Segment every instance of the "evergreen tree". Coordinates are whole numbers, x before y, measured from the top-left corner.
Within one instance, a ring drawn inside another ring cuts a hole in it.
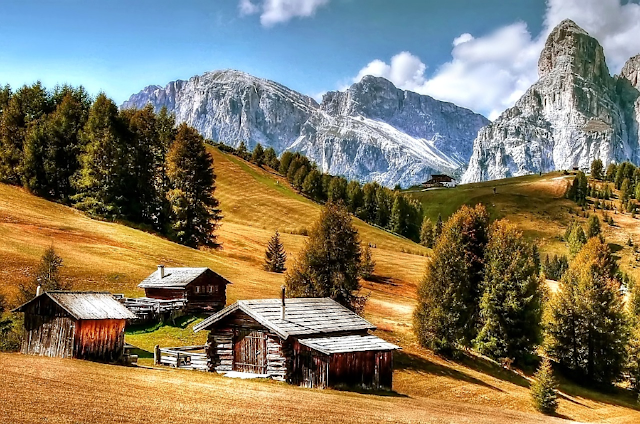
[[[530,389],[533,406],[539,411],[546,414],[554,414],[558,406],[556,388],[557,384],[553,375],[553,371],[551,361],[545,357],[542,361],[537,371],[534,376],[534,380],[531,384]]]
[[[302,192],[311,198],[316,200],[320,200],[323,196],[322,187],[322,176],[317,169],[312,169],[307,175],[302,185]]]
[[[537,257],[535,247],[524,239],[522,233],[513,225],[502,219],[492,225],[484,259],[485,263],[484,280],[482,285],[483,293],[480,302],[480,330],[475,342],[479,351],[493,358],[508,358],[521,362],[530,356],[541,340],[541,317],[542,305],[541,282]]]
[[[292,160],[293,160],[294,154],[291,152],[287,151],[282,154],[280,160],[279,169],[279,173],[284,176],[288,176],[288,170]]]
[[[603,176],[603,163],[601,159],[597,159],[592,162],[591,167],[591,177],[597,180],[601,180]]]
[[[409,216],[409,206],[405,196],[396,193],[391,210],[390,221],[390,230],[401,235],[407,235],[409,231],[409,224],[408,220]]]
[[[347,197],[346,193],[347,191],[347,179],[340,177],[334,177],[331,181],[329,187],[328,196],[328,201],[331,202],[345,201]]]
[[[281,273],[286,270],[286,260],[287,256],[283,245],[280,239],[279,233],[277,230],[270,240],[265,254],[265,260],[264,269],[270,272]]]
[[[387,228],[390,222],[390,214],[392,206],[392,200],[388,189],[378,186],[376,192],[376,199],[375,197],[376,208],[375,223],[381,227]]]
[[[571,255],[574,256],[579,252],[587,241],[587,238],[582,227],[578,222],[574,221],[567,231],[568,235],[565,232],[565,236]]]
[[[309,170],[306,165],[303,165],[298,168],[294,175],[292,182],[292,184],[296,190],[301,191],[303,185],[306,178],[309,173]],[[289,168],[292,169],[294,168]]]
[[[429,218],[425,217],[422,223],[420,234],[420,243],[424,246],[430,248],[434,246],[435,235],[434,226]]]
[[[588,187],[588,180],[586,176],[582,171],[578,171],[569,190],[568,189],[567,196],[568,198],[575,201],[578,205],[583,206],[586,204],[586,200]]]
[[[80,168],[72,180],[77,193],[73,198],[77,207],[88,212],[93,215],[114,218],[120,217],[122,213],[122,207],[130,200],[122,197],[123,187],[128,182],[127,149],[123,134],[123,125],[119,117],[117,106],[102,93],[99,94],[91,108],[87,122],[83,130],[83,139],[84,147],[80,157]]]
[[[28,283],[19,285],[19,299],[20,303],[24,303],[32,299],[36,296],[38,285],[43,291],[64,290],[70,290],[70,284],[61,277],[60,272],[63,261],[61,257],[57,255],[52,245],[45,251],[37,268],[34,276]]]
[[[237,155],[241,158],[247,160],[249,159],[249,155],[245,141],[241,141],[237,149],[236,150]]]
[[[355,180],[353,180],[348,183],[347,188],[347,205],[350,212],[355,214],[363,205],[364,198],[364,194],[361,186],[359,182]]]
[[[599,218],[594,214],[589,217],[587,221],[587,232],[586,234],[587,238],[591,238],[600,235],[601,231],[601,227]]]
[[[274,170],[278,171],[279,169],[280,163],[277,157],[277,155],[275,151],[271,146],[264,151],[264,163],[268,166]]]
[[[617,174],[617,165],[613,163],[611,163],[607,168],[606,174],[605,177],[606,181],[613,182],[614,182]]]
[[[631,182],[628,178],[624,178],[623,183],[622,181],[620,188],[621,196],[621,205],[626,205],[630,198],[633,193],[633,188],[631,184]]]
[[[442,233],[444,224],[443,223],[442,217],[440,213],[439,212],[438,216],[434,229],[434,243],[435,243]]]
[[[443,353],[451,353],[457,345],[469,346],[475,337],[478,319],[478,306],[483,278],[485,247],[487,243],[488,217],[486,210],[481,204],[473,208],[462,206],[445,224],[441,236],[437,239],[432,256],[432,260],[428,263],[425,275],[418,289],[418,305],[414,313],[414,332],[421,345]]]
[[[168,194],[172,212],[171,222],[175,237],[179,242],[188,246],[197,247],[201,246],[220,247],[215,232],[222,217],[218,200],[214,197],[216,177],[213,170],[213,160],[206,150],[203,139],[196,130],[183,123],[179,126],[175,140],[170,149],[167,156],[167,174],[171,189]]]
[[[252,162],[253,162],[260,167],[264,166],[265,160],[265,153],[263,148],[261,144],[259,142],[255,147],[252,153]]]
[[[361,277],[366,280],[370,280],[374,273],[376,264],[372,257],[371,247],[367,244],[362,251],[362,258],[360,272]]]
[[[364,220],[368,222],[372,222],[376,220],[377,201],[377,197],[376,197],[379,185],[376,183],[366,183],[363,187],[363,205],[362,212],[360,217]]]
[[[320,218],[311,230],[305,246],[299,255],[293,268],[287,272],[285,279],[288,292],[294,297],[330,297],[345,306],[355,309],[358,304],[358,297],[357,293],[360,287],[359,279],[361,271],[361,248],[358,233],[353,225],[351,217],[344,206],[329,203],[324,209]]]
[[[627,333],[627,321],[624,313],[620,282],[617,278],[617,265],[606,243],[600,237],[591,238],[572,262],[560,283],[558,292],[554,295],[548,308],[549,314],[547,329],[547,348],[549,353],[564,366],[569,368],[593,381],[604,384],[610,384],[618,378],[625,364]]]

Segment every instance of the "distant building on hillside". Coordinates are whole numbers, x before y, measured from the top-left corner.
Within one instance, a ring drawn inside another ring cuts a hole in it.
[[[441,174],[434,174],[429,181],[422,183],[422,188],[446,187],[451,188],[457,185],[456,181],[451,177],[447,175]]]
[[[208,345],[208,370],[222,373],[234,371],[261,375],[300,386],[321,388],[341,386],[360,386],[377,389],[391,389],[393,376],[393,352],[400,348],[368,333],[376,327],[330,298],[299,298],[285,299],[283,294],[282,299],[250,300],[239,301],[206,319],[194,327],[194,331],[209,330]]]
[[[137,286],[145,290],[145,296],[150,299],[167,300],[175,300],[182,299],[186,302],[185,309],[189,312],[217,312],[226,306],[226,286],[232,283],[208,268],[169,268],[159,265],[157,269]]]
[[[15,309],[14,312],[23,312],[25,333],[21,351],[26,354],[55,357],[85,359],[108,362],[119,362],[124,356],[124,331],[127,319],[135,319],[135,315],[117,301],[108,292],[50,291],[40,294],[30,301]]]

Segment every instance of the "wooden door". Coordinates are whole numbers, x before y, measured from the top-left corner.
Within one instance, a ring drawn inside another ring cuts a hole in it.
[[[234,333],[234,356],[233,371],[246,372],[260,374],[266,374],[267,366],[267,334],[261,331],[246,331],[240,330]]]

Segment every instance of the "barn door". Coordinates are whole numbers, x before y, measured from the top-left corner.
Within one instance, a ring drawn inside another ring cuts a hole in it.
[[[240,330],[236,332],[234,339],[234,356],[233,371],[246,372],[260,374],[266,374],[267,368],[267,337],[266,333],[259,331],[246,331]]]

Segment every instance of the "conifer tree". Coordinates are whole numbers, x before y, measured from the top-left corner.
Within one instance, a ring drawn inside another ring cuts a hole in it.
[[[627,322],[623,307],[623,303],[616,261],[612,255],[607,244],[599,236],[590,239],[575,258],[561,280],[558,292],[554,295],[548,308],[549,314],[547,329],[547,350],[558,362],[593,381],[604,384],[610,384],[618,378],[626,362]]]
[[[347,205],[350,212],[355,214],[363,206],[364,194],[361,186],[359,182],[355,180],[353,180],[348,183],[347,188]]]
[[[263,148],[261,144],[259,142],[255,147],[252,153],[252,157],[251,159],[257,166],[261,167],[264,165],[265,161],[265,153]]]
[[[374,273],[376,264],[372,257],[371,247],[367,244],[362,251],[362,256],[360,272],[361,277],[365,280],[370,280]]]
[[[273,170],[278,171],[279,167],[280,164],[275,151],[272,147],[268,147],[264,152],[264,164],[265,164],[273,169]]]
[[[270,272],[281,273],[286,270],[286,260],[287,256],[280,238],[278,230],[269,241],[265,254],[265,260],[264,269]]]
[[[249,158],[249,155],[246,144],[244,141],[241,141],[236,151],[238,156],[246,160]]]
[[[310,233],[304,248],[300,253],[293,268],[288,271],[285,278],[287,288],[290,295],[294,297],[330,297],[343,305],[353,309],[357,307],[359,302],[358,293],[360,286],[359,279],[361,271],[361,248],[358,233],[354,226],[350,215],[344,206],[328,203]]]
[[[441,214],[439,212],[438,216],[434,229],[434,240],[435,242],[439,238],[442,233],[443,229],[443,222]]]
[[[317,169],[312,169],[307,175],[302,185],[302,192],[311,198],[317,200],[321,199],[323,194],[322,187],[322,177],[320,173]]]
[[[589,217],[587,221],[587,235],[586,233],[587,238],[591,238],[600,235],[601,231],[601,227],[599,218],[594,214]]]
[[[283,153],[282,154],[280,160],[279,169],[279,173],[284,176],[287,176],[289,167],[293,159],[294,155],[292,152],[288,151]]]
[[[345,201],[346,197],[347,185],[347,179],[340,177],[333,177],[329,185],[328,197],[328,201],[335,203],[339,201]]]
[[[172,226],[176,239],[181,243],[191,247],[207,246],[216,248],[220,247],[215,232],[222,217],[218,200],[214,197],[216,177],[213,170],[213,160],[206,150],[202,136],[194,129],[183,123],[179,127],[174,141],[167,155],[167,174],[171,189],[168,194],[172,210]]]
[[[613,182],[614,182],[617,174],[617,165],[614,163],[612,163],[608,165],[605,177],[606,181]]]
[[[434,241],[435,237],[434,226],[429,218],[425,217],[422,222],[420,236],[420,243],[424,246],[430,248],[434,247]]]
[[[436,242],[431,260],[428,264],[425,275],[418,289],[418,305],[415,311],[413,328],[419,342],[424,346],[446,354],[451,353],[457,345],[469,346],[475,337],[478,319],[478,306],[484,267],[484,253],[488,238],[488,214],[482,204],[472,208],[463,205],[445,224],[442,233]]]
[[[601,159],[597,159],[592,162],[591,167],[591,177],[597,180],[601,180],[603,176],[602,174],[603,172],[603,163]]]
[[[393,204],[391,209],[390,220],[390,230],[396,233],[403,235],[407,235],[409,228],[409,224],[408,220],[409,216],[409,206],[406,197],[403,195],[396,193],[394,197]]]
[[[531,383],[530,390],[533,406],[539,411],[546,414],[554,414],[558,406],[557,399],[556,386],[557,384],[554,377],[551,362],[546,356],[542,361],[537,371],[534,376],[534,381]]]
[[[579,252],[587,241],[587,238],[581,225],[575,220],[568,229],[565,234],[570,253],[574,256]]]
[[[37,288],[39,285],[43,291],[62,290],[66,290],[70,289],[70,284],[61,277],[60,272],[63,262],[62,258],[58,256],[52,245],[45,251],[37,268],[34,276],[28,283],[19,285],[19,299],[21,303],[27,302],[36,296]]]
[[[531,355],[541,340],[541,317],[542,305],[541,280],[539,274],[539,266],[535,246],[526,241],[514,225],[503,220],[495,222],[492,226],[485,254],[485,266],[482,297],[480,301],[480,330],[476,340],[477,347],[480,352],[494,358],[508,358],[521,362]]]

